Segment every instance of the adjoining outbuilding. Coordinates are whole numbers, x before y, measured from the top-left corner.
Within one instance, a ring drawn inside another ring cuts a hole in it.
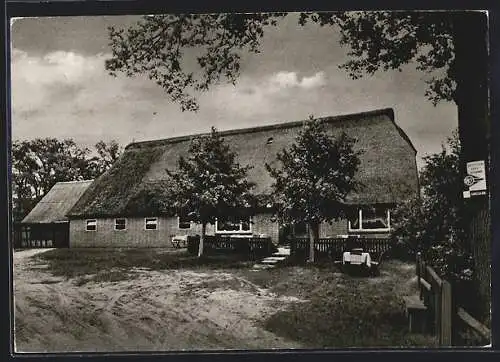
[[[66,215],[92,183],[93,179],[81,181],[58,182],[49,190],[25,218],[15,227],[19,237],[15,238],[20,247],[69,247],[69,220]]]
[[[191,140],[198,135],[193,135],[159,140],[133,143],[127,146],[113,167],[93,182],[67,214],[70,221],[70,247],[169,247],[173,236],[201,234],[201,227],[184,217],[172,217],[167,213],[168,200],[164,200],[167,174],[166,170],[175,171],[179,156],[186,155]],[[358,210],[348,219],[322,224],[320,228],[320,237],[337,237],[341,235],[366,235],[372,237],[387,237],[391,230],[391,209],[418,194],[418,178],[415,149],[408,137],[395,122],[393,109],[382,109],[369,112],[322,118],[326,124],[327,132],[334,137],[343,131],[349,136],[356,139],[355,149],[361,150],[359,170],[356,177],[363,185],[361,189],[348,195],[347,202]],[[256,184],[254,192],[263,198],[270,193],[272,180],[265,167],[266,163],[274,165],[276,161],[276,154],[293,143],[305,121],[298,121],[251,128],[220,132],[225,141],[238,156],[239,164],[253,166],[247,177]],[[303,225],[283,226],[273,214],[273,206],[264,203],[258,209],[252,210],[246,220],[219,220],[207,228],[207,234],[240,236],[267,235],[276,244],[282,243],[292,236],[305,236],[308,229]]]

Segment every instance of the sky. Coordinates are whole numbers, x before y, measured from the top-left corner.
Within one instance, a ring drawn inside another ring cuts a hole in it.
[[[200,108],[198,112],[182,112],[179,105],[171,102],[160,87],[143,77],[110,76],[104,67],[104,61],[111,56],[107,26],[124,27],[133,25],[140,17],[134,16],[56,17],[16,19],[11,26],[11,76],[12,138],[17,141],[42,137],[73,138],[79,145],[91,147],[100,140],[116,140],[123,146],[135,141],[150,140],[207,132],[212,125],[221,130],[249,127],[306,119],[312,114],[316,117],[331,116],[368,111],[383,108],[394,108],[396,122],[407,134],[417,150],[417,163],[421,168],[423,155],[440,151],[443,143],[457,126],[457,110],[454,103],[442,102],[435,106],[425,97],[426,84],[422,73],[415,70],[415,64],[406,65],[402,71],[381,72],[354,81],[338,66],[348,60],[347,48],[340,47],[337,29],[330,27],[321,27],[312,24],[302,27],[297,25],[298,16],[292,13],[278,27],[266,29],[260,54],[244,54],[242,58],[241,74],[236,85],[221,83],[198,97]]]

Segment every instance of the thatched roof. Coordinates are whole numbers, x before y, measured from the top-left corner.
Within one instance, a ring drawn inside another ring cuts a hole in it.
[[[328,132],[334,136],[345,130],[347,135],[356,139],[355,148],[364,151],[360,157],[361,163],[356,177],[364,185],[363,189],[349,195],[347,201],[353,204],[398,203],[418,193],[418,181],[415,149],[406,135],[394,122],[394,114],[392,109],[382,109],[369,112],[322,118],[327,125]],[[152,185],[165,179],[167,170],[175,170],[179,156],[186,154],[191,140],[198,135],[193,135],[159,140],[133,143],[127,146],[122,156],[110,170],[95,181],[70,212],[69,216],[112,216],[130,214],[137,215],[148,211],[138,209],[138,194],[144,194],[145,185]],[[255,194],[269,194],[272,180],[265,168],[265,163],[276,164],[276,153],[293,143],[304,122],[300,121],[266,126],[220,132],[225,140],[237,154],[240,164],[254,166],[249,172],[249,179],[256,183]],[[153,213],[159,210],[148,210]]]
[[[67,221],[66,213],[73,207],[87,189],[92,184],[92,180],[83,181],[57,182],[49,191],[37,204],[31,211],[22,221],[22,223],[55,223]]]

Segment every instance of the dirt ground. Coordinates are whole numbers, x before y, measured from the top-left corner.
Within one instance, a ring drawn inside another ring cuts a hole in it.
[[[260,287],[237,275],[216,271],[208,273],[185,270],[154,271],[135,269],[136,278],[114,282],[89,282],[79,287],[75,279],[56,278],[46,270],[47,266],[36,263],[30,257],[47,249],[14,251],[15,352],[71,352],[146,351],[232,349],[301,348],[301,344],[277,336],[263,328],[261,323],[269,316],[294,304],[305,301],[295,297],[279,295]]]

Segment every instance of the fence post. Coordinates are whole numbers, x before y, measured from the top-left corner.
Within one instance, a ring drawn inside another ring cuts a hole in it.
[[[421,272],[420,268],[421,258],[421,253],[419,252],[417,252],[416,257],[416,267],[417,281],[417,285],[419,293],[419,298],[422,299],[421,280]]]
[[[440,334],[439,338],[441,346],[451,346],[452,338],[452,294],[451,285],[447,280],[443,280],[441,291],[440,320]]]

